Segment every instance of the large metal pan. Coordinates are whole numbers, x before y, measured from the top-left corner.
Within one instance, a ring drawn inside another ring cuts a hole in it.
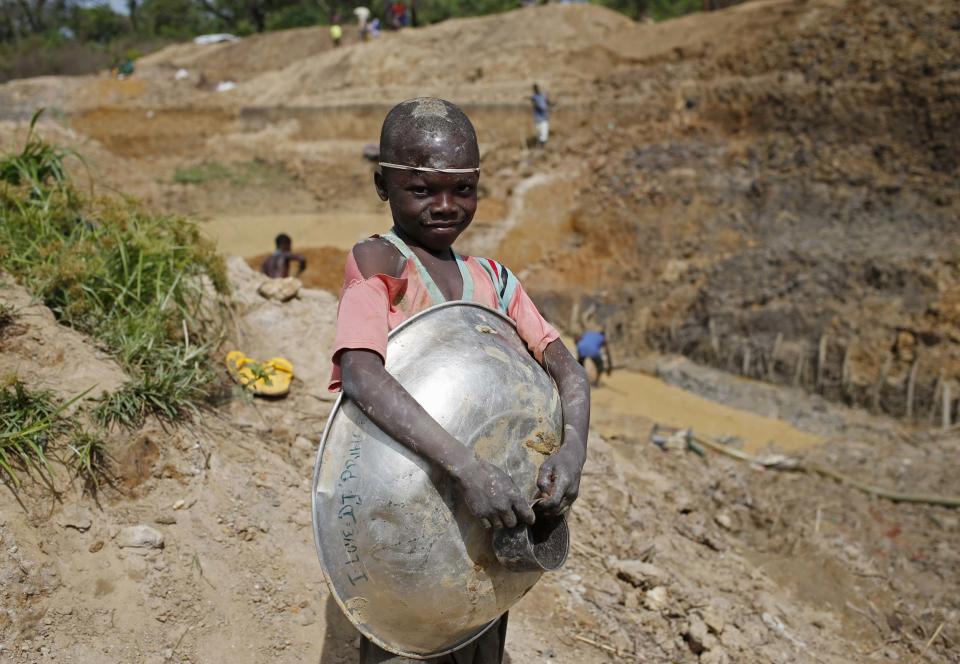
[[[463,505],[448,478],[370,422],[353,403],[341,396],[330,415],[318,453],[313,482],[313,529],[321,565],[332,595],[358,630],[380,647],[408,658],[425,659],[449,653],[477,638],[532,587],[542,572],[510,572],[500,565],[492,549],[491,535]],[[543,459],[561,444],[562,420],[559,396],[553,380],[531,356],[509,319],[481,305],[454,301],[429,308],[395,328],[389,336],[386,368],[449,433],[487,460],[506,470],[531,502],[537,497],[536,476]]]

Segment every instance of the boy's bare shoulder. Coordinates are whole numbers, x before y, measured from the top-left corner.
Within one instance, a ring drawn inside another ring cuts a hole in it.
[[[358,268],[365,279],[378,274],[383,274],[393,277],[399,277],[404,267],[405,259],[390,241],[378,237],[363,240],[356,244],[352,250]]]

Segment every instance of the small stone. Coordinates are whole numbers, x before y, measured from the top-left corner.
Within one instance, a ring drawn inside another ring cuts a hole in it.
[[[748,648],[747,642],[740,630],[736,626],[731,624],[726,626],[723,633],[720,636],[721,643],[727,648],[735,652]]]
[[[655,565],[638,560],[618,560],[613,564],[618,578],[628,582],[635,587],[647,588],[664,584],[666,580],[666,574]]]
[[[58,519],[58,524],[64,528],[72,528],[82,532],[87,531],[92,525],[92,515],[89,509],[82,507],[73,507],[65,509]]]
[[[154,521],[158,524],[165,525],[172,525],[177,523],[176,517],[170,514],[161,514],[156,517]]]
[[[147,549],[161,549],[164,545],[164,539],[162,534],[158,531],[148,526],[142,524],[140,525],[127,527],[122,529],[118,535],[117,539],[117,543],[120,548]]]
[[[311,440],[304,436],[297,436],[292,443],[291,448],[292,453],[299,456],[312,456],[314,452],[314,446]]]
[[[733,520],[729,514],[725,512],[719,512],[714,516],[714,520],[719,526],[728,531],[732,531],[734,529],[734,525]]]
[[[632,609],[636,609],[641,606],[642,594],[642,590],[634,589],[625,594],[624,603],[625,608]]]
[[[695,615],[690,618],[689,625],[684,635],[686,641],[690,649],[694,654],[699,655],[716,644],[716,638],[709,634],[708,629],[705,623],[700,617]]]
[[[97,540],[91,544],[88,550],[91,553],[96,553],[103,549],[104,545],[103,540]]]
[[[173,510],[180,510],[184,508],[186,503],[184,499],[179,499],[172,506]]]
[[[657,586],[645,592],[643,602],[645,607],[649,610],[654,611],[660,611],[666,608],[668,596],[666,587],[661,586]]]
[[[298,621],[301,626],[308,626],[314,624],[315,620],[315,616],[312,610],[308,608],[304,608],[306,609],[302,609],[298,615]]]
[[[704,622],[712,633],[718,635],[722,634],[726,625],[726,619],[723,612],[713,607],[710,607],[701,612],[701,616]]]
[[[290,300],[297,296],[302,285],[300,281],[293,277],[288,277],[279,279],[266,279],[258,288],[258,293],[264,298],[281,302],[285,302]]]
[[[700,664],[728,664],[730,660],[725,650],[721,647],[717,646],[712,649],[705,652],[700,656]]]

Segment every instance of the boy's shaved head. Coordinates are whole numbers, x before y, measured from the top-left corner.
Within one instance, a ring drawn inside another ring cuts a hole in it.
[[[427,97],[422,97],[400,102],[387,114],[382,127],[380,141],[380,159],[385,162],[434,168],[471,168],[479,166],[479,152],[475,129],[463,111],[453,103],[442,99]]]

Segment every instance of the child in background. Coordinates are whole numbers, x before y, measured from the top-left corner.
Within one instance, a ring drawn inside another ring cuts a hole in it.
[[[381,430],[449,475],[461,499],[485,527],[510,528],[520,522],[533,523],[536,515],[506,472],[474,456],[473,452],[447,433],[384,368],[388,332],[409,317],[433,305],[449,300],[467,300],[496,309],[501,298],[509,299],[507,313],[531,351],[557,383],[565,425],[562,446],[543,463],[538,480],[542,498],[537,508],[547,514],[564,513],[577,497],[582,467],[585,461],[589,410],[589,386],[582,368],[563,345],[556,330],[545,321],[512,273],[496,261],[457,254],[451,245],[470,224],[476,210],[479,173],[479,150],[474,128],[462,110],[450,102],[429,97],[404,101],[388,113],[381,132],[379,166],[374,181],[379,197],[390,204],[394,225],[389,232],[358,243],[348,256],[334,343],[331,390],[341,389]],[[506,614],[497,627],[455,653],[430,661],[457,664],[500,664],[506,636]],[[414,661],[389,654],[363,637],[360,664]]]
[[[261,272],[271,278],[284,278],[290,276],[290,266],[291,262],[297,262],[299,266],[296,277],[306,269],[306,259],[302,254],[292,253],[292,239],[284,232],[275,237],[275,251],[261,263]]]

